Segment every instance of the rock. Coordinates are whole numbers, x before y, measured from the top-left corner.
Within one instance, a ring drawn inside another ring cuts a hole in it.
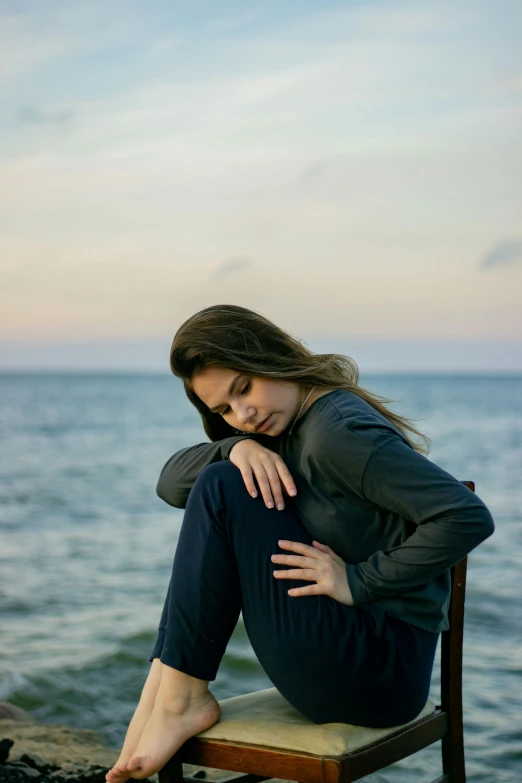
[[[29,783],[30,778],[28,778],[23,770],[10,764],[0,766],[0,779],[1,783]]]
[[[21,772],[25,775],[27,779],[34,778],[40,778],[41,774],[39,771],[20,761],[14,761],[4,765],[4,770],[9,769],[13,769],[17,770]]]
[[[9,755],[10,750],[13,745],[13,740],[9,739],[2,739],[0,742],[0,764],[4,764],[7,760]]]
[[[105,776],[107,772],[107,768],[94,765],[87,767],[71,767],[67,770],[59,770],[54,772],[46,778],[46,783],[105,783]],[[144,783],[149,780],[144,778]]]
[[[5,758],[9,757],[10,761],[0,766],[0,783],[104,783],[107,770],[112,767],[119,754],[119,749],[108,748],[101,737],[94,731],[83,729],[75,729],[54,725],[42,725],[14,720],[0,720],[0,737],[6,737]],[[188,777],[196,777],[211,783],[230,776],[230,771],[206,768],[184,764],[184,774]],[[158,779],[157,774],[148,779],[149,783],[156,783]]]
[[[118,756],[118,751],[107,747],[100,736],[94,731],[82,729],[71,729],[63,726],[31,724],[12,721],[0,720],[0,737],[7,737],[15,741],[8,758],[20,761],[25,754],[35,760],[37,769],[42,764],[66,770],[73,767],[75,771],[87,769],[92,765],[102,767],[106,770],[111,767]]]
[[[53,771],[59,768],[54,765],[50,765],[45,763],[41,757],[34,753],[30,755],[25,753],[20,756],[20,761],[26,764],[30,767],[37,770],[42,773],[46,774]]]
[[[0,720],[7,720],[25,722],[33,722],[32,717],[24,710],[16,706],[4,701],[0,701]]]
[[[36,754],[29,755],[25,753],[19,758],[21,762],[26,764],[32,768],[43,772],[43,768],[46,766],[42,759]]]

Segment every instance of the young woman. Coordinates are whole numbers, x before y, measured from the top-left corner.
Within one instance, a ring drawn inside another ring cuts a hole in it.
[[[341,722],[377,727],[400,725],[416,717],[427,700],[438,633],[448,627],[449,568],[491,534],[495,526],[489,510],[475,493],[425,457],[427,440],[406,419],[383,406],[389,401],[358,386],[358,368],[350,357],[315,353],[261,315],[239,306],[217,305],[198,312],[178,329],[171,348],[171,368],[200,414],[210,442],[180,450],[165,464],[158,483],[157,494],[168,503],[185,511],[150,671],[119,758],[107,777],[109,783],[147,777],[160,769],[187,739],[219,721],[219,706],[209,689],[241,611],[250,642],[266,674],[289,703],[314,723]],[[410,440],[409,432],[424,439],[424,448]]]

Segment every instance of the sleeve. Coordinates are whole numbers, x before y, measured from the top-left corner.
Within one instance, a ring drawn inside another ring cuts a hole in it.
[[[407,592],[436,578],[455,564],[494,532],[494,523],[491,513],[478,496],[458,480],[416,451],[398,436],[387,435],[374,446],[363,472],[361,488],[365,499],[410,521],[416,526],[412,534],[399,545],[384,551],[377,551],[364,562],[346,565],[347,577],[355,605],[365,604],[387,597]]]
[[[237,442],[252,436],[244,435],[229,437],[215,442],[199,444],[182,449],[173,455],[163,467],[156,488],[157,495],[169,505],[179,508],[185,508],[189,493],[199,473],[207,466],[213,463],[227,459],[232,448]]]

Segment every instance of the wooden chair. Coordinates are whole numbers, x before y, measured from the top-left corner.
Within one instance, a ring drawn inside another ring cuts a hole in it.
[[[462,660],[465,592],[467,558],[463,558],[451,571],[450,629],[441,634],[441,704],[436,706],[430,699],[418,718],[404,726],[387,729],[373,729],[336,723],[318,725],[307,720],[291,707],[274,688],[220,701],[222,716],[220,721],[208,730],[188,740],[159,773],[159,783],[201,783],[199,778],[183,777],[183,763],[244,773],[240,776],[226,777],[220,783],[236,780],[240,783],[255,783],[273,778],[309,783],[350,783],[408,756],[437,741],[442,740],[442,774],[432,783],[465,783],[462,705]],[[475,491],[474,481],[463,481],[470,490]]]

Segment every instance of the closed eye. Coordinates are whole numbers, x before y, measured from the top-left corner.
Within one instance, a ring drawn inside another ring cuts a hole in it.
[[[242,395],[249,392],[250,391],[251,385],[251,381],[249,381],[243,388],[240,393]],[[230,410],[230,406],[226,406],[226,407],[221,413],[222,416],[225,416]]]

